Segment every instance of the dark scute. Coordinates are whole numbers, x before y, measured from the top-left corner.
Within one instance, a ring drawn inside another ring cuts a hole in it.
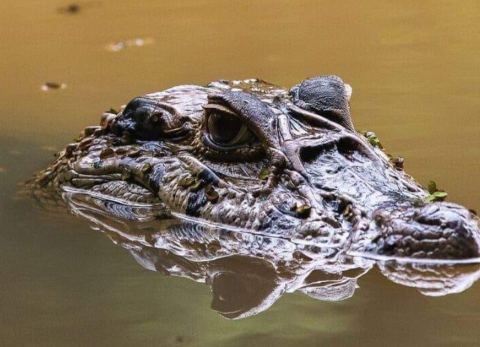
[[[161,181],[165,173],[165,168],[163,164],[159,163],[157,163],[152,169],[152,171],[148,177],[148,181],[149,185],[154,192],[158,192],[160,188]]]
[[[188,216],[197,217],[200,215],[200,210],[207,202],[207,200],[204,189],[199,190],[201,191],[195,192],[191,192],[188,198],[187,207],[185,212]]]
[[[161,120],[163,111],[156,106],[155,100],[143,97],[136,97],[129,102],[119,117],[112,126],[112,130],[115,134],[120,136],[126,133],[133,138],[143,140],[155,140],[160,138],[162,134]]]
[[[295,105],[304,109],[321,115],[343,126],[348,129],[353,130],[353,126],[350,115],[347,96],[344,83],[339,77],[332,75],[327,76],[321,76],[315,77],[305,80],[299,85],[292,88],[291,93],[293,97],[293,101]]]
[[[211,184],[218,185],[218,184],[220,180],[219,175],[222,176],[222,175],[218,173],[214,173],[213,171],[208,168],[206,168],[198,173],[198,177],[208,184]]]

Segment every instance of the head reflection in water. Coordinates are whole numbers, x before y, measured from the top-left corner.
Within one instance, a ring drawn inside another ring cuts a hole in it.
[[[285,239],[238,232],[176,219],[159,218],[159,213],[154,206],[129,206],[116,202],[110,202],[77,192],[72,191],[64,193],[63,198],[72,213],[88,221],[94,229],[102,231],[117,245],[127,250],[143,268],[170,276],[183,277],[212,286],[212,308],[227,319],[240,319],[258,314],[268,309],[284,294],[299,291],[314,299],[324,301],[339,301],[348,299],[354,295],[360,277],[376,266],[386,278],[401,285],[415,288],[424,295],[439,296],[462,292],[471,286],[480,276],[479,265],[416,263],[400,263],[393,261],[376,261],[348,255],[337,249],[300,244]]]

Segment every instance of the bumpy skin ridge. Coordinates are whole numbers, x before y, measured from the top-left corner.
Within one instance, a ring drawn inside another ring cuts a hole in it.
[[[458,205],[440,202],[425,203],[427,192],[366,137],[355,131],[349,108],[349,87],[337,76],[319,76],[302,82],[289,91],[259,80],[211,82],[208,86],[180,86],[133,99],[117,113],[104,113],[99,126],[87,127],[76,142],[68,145],[51,166],[37,175],[32,182],[35,191],[48,189],[60,192],[71,187],[108,199],[120,199],[126,204],[151,204],[163,207],[163,216],[172,213],[181,214],[224,226],[297,241],[315,246],[330,247],[342,252],[365,252],[373,255],[437,259],[462,259],[479,257],[479,220],[473,213]]]

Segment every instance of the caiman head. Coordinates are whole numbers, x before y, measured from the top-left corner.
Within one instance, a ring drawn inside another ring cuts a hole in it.
[[[207,87],[184,85],[133,99],[119,112],[108,112],[103,115],[100,126],[86,128],[78,141],[69,145],[59,155],[55,163],[37,177],[38,184],[56,189],[81,191],[106,200],[120,201],[126,204],[159,204],[164,214],[184,217],[237,230],[284,238],[309,245],[377,256],[435,259],[468,259],[478,257],[480,241],[479,220],[472,212],[458,205],[444,202],[427,202],[428,193],[402,170],[401,164],[385,154],[371,134],[363,135],[355,131],[350,114],[349,103],[351,88],[336,76],[321,76],[305,80],[288,91],[259,80],[211,82]]]

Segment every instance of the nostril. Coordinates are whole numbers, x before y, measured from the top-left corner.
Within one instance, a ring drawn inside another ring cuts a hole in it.
[[[458,220],[451,220],[453,221],[449,221],[441,225],[443,226],[450,229],[455,230],[459,228],[461,224],[462,223]]]

